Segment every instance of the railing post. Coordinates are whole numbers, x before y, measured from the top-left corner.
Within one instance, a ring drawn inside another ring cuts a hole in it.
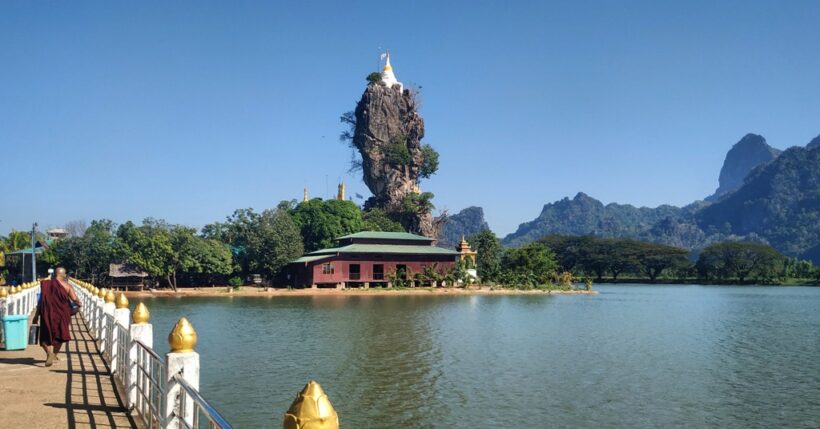
[[[98,289],[96,293],[95,304],[96,311],[95,312],[95,336],[98,341],[101,341],[103,337],[102,335],[103,331],[104,313],[103,307],[104,301],[102,297],[104,294],[104,289]]]
[[[193,327],[186,318],[182,317],[176,324],[168,337],[171,352],[167,353],[165,361],[166,367],[165,375],[166,381],[164,404],[165,415],[163,421],[163,428],[170,429],[177,429],[184,426],[180,423],[180,418],[189,426],[194,427],[194,404],[190,399],[182,400],[185,396],[180,385],[174,380],[178,374],[194,389],[199,390],[200,361],[198,352],[193,351],[197,341],[197,336]]]
[[[118,356],[119,349],[118,345],[119,341],[118,330],[117,325],[121,325],[127,331],[129,330],[130,318],[130,311],[128,307],[129,302],[123,291],[116,298],[115,302],[114,319],[115,323],[113,327],[113,331],[111,336],[112,340],[112,348],[111,363],[110,365],[112,373],[118,371],[120,365],[119,361],[123,360],[126,358]]]
[[[132,318],[132,323],[129,328],[130,336],[129,355],[127,361],[123,361],[123,365],[127,363],[128,373],[126,390],[127,394],[127,405],[129,409],[133,409],[137,402],[137,387],[139,372],[137,365],[139,352],[137,342],[140,342],[150,349],[153,349],[153,333],[152,326],[149,322],[150,318],[150,314],[144,303],[138,303],[131,316]]]
[[[104,299],[102,321],[103,326],[101,340],[101,351],[102,349],[104,358],[107,350],[111,347],[110,341],[114,326],[113,324],[108,325],[110,319],[105,316],[109,315],[113,318],[115,307],[114,303],[115,299],[114,295],[111,291],[107,291]],[[108,352],[109,366],[110,362],[111,354]]]

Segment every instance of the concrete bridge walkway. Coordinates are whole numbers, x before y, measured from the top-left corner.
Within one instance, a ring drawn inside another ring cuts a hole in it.
[[[51,367],[45,367],[45,354],[39,346],[28,346],[27,350],[13,351],[0,350],[0,427],[11,428],[133,428],[137,426],[124,407],[124,402],[115,389],[112,377],[82,317],[77,315],[72,318],[71,330],[72,340],[64,346],[59,356],[60,360]]]

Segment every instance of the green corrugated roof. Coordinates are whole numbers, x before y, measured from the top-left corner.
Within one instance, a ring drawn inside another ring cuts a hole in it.
[[[428,245],[398,245],[376,244],[352,244],[340,247],[323,249],[309,253],[308,255],[313,256],[341,253],[379,253],[402,254],[423,254],[428,255],[432,254],[441,255],[459,255],[456,251]]]
[[[392,232],[370,231],[364,231],[336,238],[338,240],[354,238],[377,239],[413,240],[420,241],[433,241],[430,238],[414,234],[403,232]]]
[[[324,255],[317,255],[311,256],[307,255],[297,259],[291,262],[292,263],[305,263],[323,259],[331,256],[333,255],[326,254]]]
[[[32,248],[25,248],[27,249],[16,250],[18,251],[5,252],[5,255],[26,254],[30,254],[32,253]],[[35,254],[39,254],[43,253],[44,249],[42,247],[38,247],[36,248],[35,249]]]

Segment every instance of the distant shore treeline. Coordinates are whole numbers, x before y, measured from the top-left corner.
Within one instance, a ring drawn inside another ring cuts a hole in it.
[[[71,236],[54,241],[41,256],[38,267],[42,275],[49,266],[63,265],[74,276],[97,282],[107,283],[110,262],[125,263],[148,273],[153,283],[169,287],[242,284],[253,274],[258,274],[275,286],[288,286],[281,273],[288,262],[307,252],[332,245],[334,238],[361,231],[402,231],[401,225],[379,210],[364,211],[351,201],[313,199],[305,202],[282,202],[275,208],[257,212],[252,209],[239,209],[223,221],[206,225],[201,230],[150,218],[139,224],[129,221],[119,225],[109,220],[94,220],[87,226],[81,222],[71,222]],[[477,270],[482,283],[509,287],[567,287],[574,282],[585,280],[600,282],[628,281],[665,283],[672,282],[788,284],[819,283],[820,268],[808,261],[785,257],[768,245],[748,242],[721,242],[710,245],[696,255],[677,247],[627,239],[550,235],[518,248],[505,248],[489,229],[467,238],[478,253]],[[24,232],[13,231],[8,237],[0,237],[0,253],[30,247],[30,236]],[[0,275],[15,277],[14,267],[4,267]],[[459,272],[471,267],[459,266]]]
[[[558,271],[571,273],[577,278],[591,278],[598,282],[616,282],[623,280],[651,283],[671,283],[750,284],[820,284],[820,266],[813,265],[810,261],[785,257],[767,244],[738,241],[728,241],[711,244],[695,255],[683,248],[628,239],[582,236],[548,235],[539,240],[521,247],[523,251],[546,248],[555,262]],[[479,246],[479,273],[484,281],[496,279],[496,262],[481,258],[483,246],[487,243],[498,243],[498,239],[491,231],[485,231],[473,237],[473,241]]]

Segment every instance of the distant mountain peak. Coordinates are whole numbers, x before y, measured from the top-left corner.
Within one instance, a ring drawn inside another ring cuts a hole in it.
[[[820,148],[820,135],[816,136],[811,142],[807,144],[806,148],[809,149],[813,149]]]
[[[763,136],[749,132],[742,138],[728,151],[719,175],[719,186],[713,195],[706,199],[714,201],[725,195],[738,189],[742,186],[746,177],[757,166],[770,162],[782,152],[770,146]]]

